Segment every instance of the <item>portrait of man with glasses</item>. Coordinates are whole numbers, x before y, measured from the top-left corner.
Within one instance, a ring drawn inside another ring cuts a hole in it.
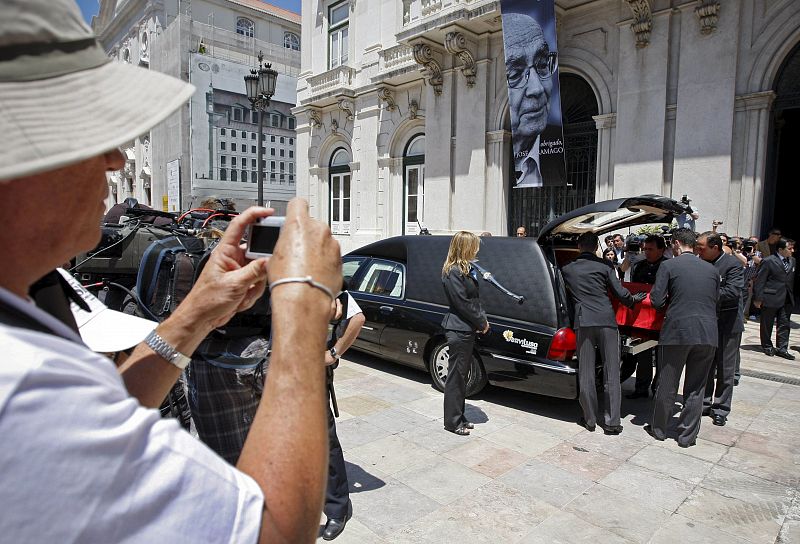
[[[563,138],[560,120],[560,102],[553,95],[558,89],[558,53],[549,46],[541,25],[532,17],[526,14],[510,12],[502,15],[506,68],[509,97],[515,177],[514,188],[561,185],[566,177],[563,156]],[[557,110],[551,111],[555,103]]]

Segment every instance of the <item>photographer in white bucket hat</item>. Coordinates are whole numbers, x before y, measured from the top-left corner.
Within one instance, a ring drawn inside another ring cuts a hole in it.
[[[0,151],[0,200],[4,205],[4,226],[0,234],[5,260],[0,272],[0,434],[3,438],[0,534],[7,542],[310,542],[315,539],[324,495],[327,450],[323,352],[331,294],[341,283],[340,250],[327,227],[309,218],[305,201],[291,201],[286,222],[272,258],[248,262],[239,243],[246,226],[272,211],[254,207],[234,219],[185,302],[144,341],[118,371],[109,360],[90,351],[74,331],[33,304],[28,295],[31,284],[70,258],[97,245],[107,189],[106,173],[123,167],[124,159],[116,147],[152,127],[186,102],[194,87],[159,73],[109,61],[72,0],[1,0],[0,5]],[[273,352],[263,398],[236,468],[232,467],[170,420],[161,419],[156,409],[205,335],[260,297],[269,281],[275,286],[272,294]]]

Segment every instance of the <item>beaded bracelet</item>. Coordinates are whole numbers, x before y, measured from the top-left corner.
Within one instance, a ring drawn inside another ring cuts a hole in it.
[[[328,295],[333,300],[335,300],[341,292],[335,294],[327,287],[321,283],[314,281],[311,276],[306,276],[304,277],[289,277],[278,280],[269,284],[268,288],[270,292],[278,285],[292,283],[305,283],[322,291]]]

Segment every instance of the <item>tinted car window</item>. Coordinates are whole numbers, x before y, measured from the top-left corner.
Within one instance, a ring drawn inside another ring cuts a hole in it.
[[[373,260],[368,266],[359,283],[354,290],[365,293],[376,294],[397,298],[401,298],[404,284],[405,270],[401,264],[389,261],[377,260]]]
[[[342,270],[344,280],[349,289],[353,289],[351,282],[358,269],[367,259],[364,257],[346,257],[343,259]]]

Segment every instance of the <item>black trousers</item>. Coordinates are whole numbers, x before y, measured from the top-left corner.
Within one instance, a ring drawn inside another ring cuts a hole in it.
[[[777,318],[777,349],[780,351],[788,351],[790,327],[790,318],[792,310],[792,306],[787,302],[784,306],[775,308],[762,306],[761,310],[760,327],[760,340],[763,348],[773,348],[771,337],[774,323]]]
[[[604,389],[605,393],[604,412],[604,423],[608,426],[615,426],[620,424],[621,387],[620,380],[620,345],[618,329],[614,327],[578,327],[577,332],[577,343],[579,362],[579,376],[580,394],[579,399],[586,423],[590,425],[596,424],[597,398],[595,373],[596,363],[596,348],[600,351],[603,361]]]
[[[716,349],[715,347],[706,345],[664,345],[658,347],[660,368],[659,381],[654,403],[654,409],[651,425],[657,438],[664,439],[672,416],[674,403],[683,370],[686,367],[686,373],[683,390],[684,406],[679,418],[677,442],[682,445],[688,445],[694,442],[699,431],[706,382]]]
[[[350,500],[349,495],[349,486],[342,448],[337,435],[335,419],[331,409],[329,398],[328,409],[329,458],[328,477],[324,512],[328,519],[342,519],[346,517]]]
[[[720,331],[718,336],[719,342],[707,379],[703,404],[704,410],[708,409],[715,415],[728,416],[731,410],[732,398],[737,368],[738,356],[742,333],[725,333]]]
[[[467,422],[464,416],[466,389],[466,382],[473,351],[476,336],[474,332],[447,330],[446,337],[449,353],[448,371],[445,384],[444,397],[444,425],[445,429],[452,431]]]
[[[657,384],[657,370],[658,366],[656,349],[650,349],[642,352],[636,355],[637,364],[636,368],[635,389],[636,393],[648,393],[650,388],[655,391]],[[656,367],[656,379],[654,379],[654,362]]]

